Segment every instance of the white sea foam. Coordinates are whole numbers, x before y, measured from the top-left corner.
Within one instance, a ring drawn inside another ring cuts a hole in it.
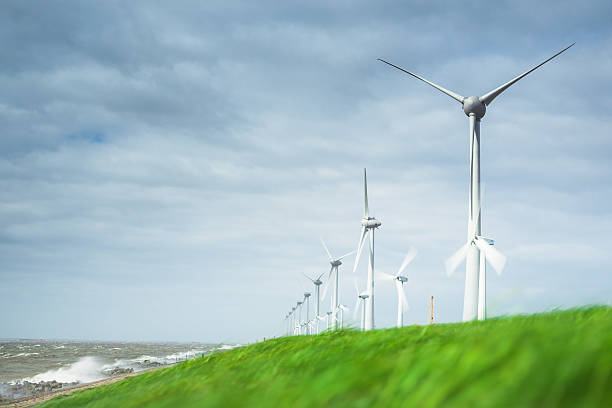
[[[229,350],[234,348],[242,346],[240,344],[230,345],[224,344],[219,347],[217,347],[217,350]]]
[[[117,368],[124,369],[131,369],[134,371],[139,371],[159,365],[169,365],[176,362],[196,357],[205,351],[198,349],[194,349],[185,352],[172,354],[160,357],[145,355],[131,359],[118,359],[111,363],[107,363],[99,358],[90,356],[84,357],[73,363],[57,369],[54,369],[17,381],[22,382],[26,381],[36,383],[43,381],[56,381],[62,383],[71,383],[75,382],[84,383],[92,382],[98,380],[108,377],[113,370]],[[38,353],[19,353],[24,355]]]
[[[70,383],[77,382],[84,383],[96,381],[105,377],[101,371],[103,364],[100,360],[95,357],[88,356],[80,359],[76,362],[61,368],[44,372],[31,377],[22,379],[22,381],[27,381],[35,383],[43,381],[55,381],[63,383]]]
[[[26,357],[34,355],[39,355],[39,353],[37,352],[33,352],[31,353],[19,353],[15,355],[8,357]]]

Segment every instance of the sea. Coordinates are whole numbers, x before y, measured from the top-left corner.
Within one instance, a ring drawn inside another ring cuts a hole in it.
[[[230,349],[241,346],[239,344],[173,343],[114,342],[96,341],[87,342],[70,340],[66,341],[31,340],[21,339],[17,340],[0,340],[0,402],[8,401],[95,381],[115,376],[173,364],[217,351]]]

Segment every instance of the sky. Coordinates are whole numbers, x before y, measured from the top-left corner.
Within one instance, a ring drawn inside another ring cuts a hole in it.
[[[612,2],[592,0],[579,7],[568,1],[448,2],[372,2],[102,1],[3,1],[0,14],[0,338],[42,338],[245,342],[285,334],[284,316],[312,285],[302,274],[328,276],[329,262],[319,239],[323,237],[336,257],[357,248],[363,207],[363,167],[368,169],[370,212],[383,223],[376,233],[376,269],[394,273],[411,247],[420,251],[408,269],[406,324],[425,324],[430,296],[435,296],[436,322],[461,321],[465,267],[447,278],[443,262],[466,242],[469,177],[468,120],[457,102],[414,78],[376,61],[381,57],[465,96],[484,94],[575,42],[574,47],[512,86],[489,106],[481,126],[482,231],[509,260],[502,276],[487,274],[488,310],[491,316],[537,312],[594,304],[611,304],[612,194]],[[364,255],[354,275],[352,256],[340,268],[340,302],[352,309],[355,301],[354,280],[363,288],[368,267]],[[396,318],[396,292],[381,281],[375,285],[376,327],[392,327]],[[322,303],[322,311],[329,310],[329,296]]]

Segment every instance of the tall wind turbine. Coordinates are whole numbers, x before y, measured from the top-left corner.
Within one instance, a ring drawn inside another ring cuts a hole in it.
[[[408,304],[403,285],[408,282],[408,277],[402,275],[403,272],[416,256],[417,252],[415,248],[411,248],[404,258],[403,262],[395,275],[387,274],[389,273],[379,272],[383,280],[391,281],[394,282],[398,298],[397,315],[397,327],[403,327],[403,312],[408,309]]]
[[[366,235],[369,233],[370,239],[369,241],[370,245],[368,269],[367,287],[366,291],[369,296],[365,301],[365,324],[364,329],[369,330],[374,329],[374,232],[382,223],[369,215],[369,210],[367,188],[367,177],[366,170],[364,167],[364,216],[361,221],[362,228],[358,245],[357,253],[354,265],[353,273],[356,271]]]
[[[379,59],[380,61],[400,70],[428,84],[462,104],[464,113],[469,117],[470,171],[470,192],[468,204],[468,222],[467,247],[465,251],[466,263],[466,277],[464,297],[463,320],[468,321],[477,318],[478,312],[477,308],[479,288],[479,250],[484,251],[486,257],[490,260],[493,255],[487,257],[487,247],[490,255],[492,247],[479,240],[481,233],[480,188],[480,122],[486,112],[486,107],[491,104],[494,99],[519,80],[567,50],[575,44],[572,44],[533,68],[516,77],[504,84],[479,97],[477,96],[464,97],[389,62]],[[447,271],[449,266],[457,267],[463,257],[456,263],[448,264],[452,260],[456,260],[457,253],[447,261]],[[464,251],[462,247],[458,252]]]
[[[321,237],[321,242],[329,258],[330,263],[331,267],[329,273],[328,279],[325,286],[324,290],[323,297],[325,297],[327,290],[329,286],[329,282],[334,278],[334,290],[331,303],[331,310],[332,314],[331,327],[336,329],[337,321],[337,317],[339,305],[338,288],[339,288],[338,275],[338,268],[342,264],[341,260],[347,256],[352,254],[355,251],[352,251],[338,258],[334,258],[330,252],[322,238]]]
[[[320,280],[324,273],[321,273],[317,278],[313,279],[308,276],[309,275],[304,274],[304,276],[312,282],[315,286],[315,315],[313,321],[315,328],[315,334],[318,334],[319,328],[319,320],[318,318],[320,314],[320,286],[323,282]]]

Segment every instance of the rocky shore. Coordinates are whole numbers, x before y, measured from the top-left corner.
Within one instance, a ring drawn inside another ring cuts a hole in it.
[[[37,383],[26,381],[11,383],[0,383],[0,404],[9,402],[26,397],[36,396],[63,389],[74,387],[82,383],[77,382],[65,383],[54,381],[42,381]],[[124,368],[116,367],[106,371],[103,373],[109,377],[125,376],[134,372],[133,368]]]
[[[116,382],[126,377],[142,374],[169,366],[167,365],[157,367],[137,372],[130,371],[132,372],[117,375],[109,378],[85,384],[75,383],[58,383],[54,381],[46,382],[41,382],[44,383],[54,383],[62,385],[58,388],[52,389],[48,391],[37,394],[15,399],[9,399],[0,397],[0,407],[5,408],[30,407],[41,403],[62,394],[69,394],[77,390],[91,388]],[[41,385],[41,383],[37,383],[35,385]],[[47,389],[50,385],[46,385]]]
[[[0,403],[8,402],[20,398],[28,396],[39,395],[64,388],[73,387],[78,384],[77,382],[71,383],[62,383],[55,381],[43,381],[36,383],[25,381],[12,384],[8,384],[6,383],[0,384]]]

